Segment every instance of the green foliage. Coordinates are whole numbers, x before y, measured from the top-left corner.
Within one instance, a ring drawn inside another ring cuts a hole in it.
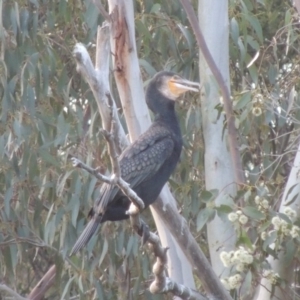
[[[232,266],[232,276],[239,273],[243,279],[240,289],[233,293],[238,300],[251,292],[251,287],[259,280],[264,277],[271,281],[273,288],[277,285],[284,288],[286,282],[270,270],[266,260],[267,255],[283,259],[288,264],[295,263],[299,242],[298,227],[299,219],[288,210],[283,214],[276,215],[278,208],[298,145],[299,111],[300,97],[294,92],[299,90],[298,71],[299,57],[298,50],[299,33],[295,22],[299,17],[288,1],[249,1],[230,1],[230,32],[231,86],[236,121],[236,125],[239,131],[240,147],[246,172],[247,187],[236,197],[236,205],[232,206],[233,211],[228,214],[228,218],[236,228],[237,236],[237,250],[243,247],[253,255],[253,261],[250,265],[241,267],[235,259],[235,252],[231,252],[231,263],[227,264]],[[292,199],[289,204],[296,200]]]
[[[56,284],[46,296],[50,299],[68,298],[79,294],[81,298],[116,299],[118,291],[116,272],[123,263],[130,272],[133,299],[163,299],[164,297],[151,295],[147,290],[153,259],[144,248],[140,249],[139,240],[132,232],[128,223],[105,224],[80,257],[67,258],[67,254],[84,225],[89,208],[99,192],[99,183],[85,172],[73,169],[68,159],[69,155],[74,155],[91,165],[106,171],[109,166],[105,143],[98,131],[102,124],[90,89],[76,73],[71,51],[77,41],[87,44],[94,44],[97,27],[103,20],[90,0],[37,1],[4,1],[2,11],[0,71],[0,162],[1,221],[0,226],[0,264],[2,281],[23,295],[27,294],[51,265],[56,264],[58,271]],[[299,219],[291,219],[286,215],[279,215],[282,224],[275,230],[274,220],[278,203],[285,185],[297,144],[300,115],[298,90],[299,34],[296,22],[298,18],[289,1],[259,0],[231,0],[229,4],[231,88],[243,162],[247,177],[247,186],[227,205],[216,207],[214,203],[219,191],[206,191],[204,183],[204,146],[202,141],[200,100],[188,97],[179,103],[178,112],[184,137],[184,149],[179,167],[169,182],[181,211],[202,247],[206,247],[206,235],[203,228],[216,214],[224,219],[233,218],[238,237],[237,246],[246,248],[253,257],[253,262],[239,272],[244,276],[240,291],[235,294],[237,298],[250,292],[252,287],[263,275],[263,270],[268,268],[265,259],[268,254],[276,257],[283,246],[285,263],[291,263],[299,251],[299,237],[291,234],[294,226],[299,226]],[[198,80],[198,49],[185,14],[178,1],[160,0],[135,1],[136,40],[142,74],[145,82],[157,71],[168,68],[190,79]],[[149,213],[143,212],[148,223],[153,226]],[[284,285],[284,281],[275,280],[275,284]],[[231,269],[236,272],[236,265]]]
[[[116,299],[118,291],[116,273],[122,264],[126,266],[126,272],[130,271],[133,299],[161,299],[165,297],[152,295],[147,291],[153,258],[144,250],[140,251],[140,241],[130,228],[129,222],[102,225],[100,234],[94,238],[81,256],[68,259],[67,254],[83,228],[88,211],[99,192],[99,183],[85,172],[74,169],[69,160],[69,155],[74,155],[93,166],[100,166],[104,172],[109,166],[105,142],[98,132],[101,122],[97,108],[89,88],[76,73],[72,53],[73,47],[77,41],[87,44],[94,43],[97,27],[103,20],[91,1],[42,1],[5,1],[2,8],[3,26],[0,31],[2,44],[0,61],[1,99],[0,122],[0,153],[1,157],[0,174],[1,208],[0,251],[2,280],[21,294],[26,295],[54,263],[57,267],[56,285],[48,293],[46,298],[57,299],[68,298],[78,294],[83,298]],[[167,1],[152,4],[148,0],[146,5],[142,2],[136,2],[136,21],[137,43],[143,75],[147,79],[158,70],[165,68],[180,72],[185,76],[193,78],[197,67],[195,40],[188,27],[186,18],[177,1],[171,4]],[[191,111],[191,119],[195,117]],[[152,225],[151,218],[146,215]]]

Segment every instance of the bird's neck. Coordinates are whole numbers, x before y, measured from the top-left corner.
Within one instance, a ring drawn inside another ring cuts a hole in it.
[[[175,110],[175,101],[172,100],[166,97],[159,91],[155,88],[151,86],[150,86],[147,91],[146,96],[147,104],[149,109],[154,113],[155,119],[155,120],[164,124],[173,132],[180,135],[181,137],[181,134]]]
[[[170,129],[175,133],[177,133],[181,134],[181,133],[177,116],[175,110],[174,103],[168,105],[155,114],[155,121],[158,121],[163,123]]]

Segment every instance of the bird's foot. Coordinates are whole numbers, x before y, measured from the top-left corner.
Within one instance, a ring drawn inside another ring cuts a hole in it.
[[[128,210],[126,211],[126,215],[132,216],[133,215],[137,215],[139,212],[140,211],[138,207],[133,203],[131,203]]]
[[[71,159],[73,167],[80,167],[80,166],[82,162],[78,159],[74,157],[71,158]]]

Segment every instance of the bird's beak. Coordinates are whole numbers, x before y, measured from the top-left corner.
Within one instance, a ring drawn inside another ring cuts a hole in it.
[[[171,78],[169,82],[169,86],[171,91],[175,94],[177,94],[179,95],[183,93],[188,91],[199,92],[200,88],[200,84],[196,82],[190,81],[176,76],[176,78]]]

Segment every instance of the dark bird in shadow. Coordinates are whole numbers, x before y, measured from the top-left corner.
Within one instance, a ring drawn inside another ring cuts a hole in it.
[[[155,115],[154,121],[147,131],[143,134],[123,151],[119,158],[119,163],[122,177],[143,201],[146,207],[152,204],[156,199],[178,163],[182,147],[182,137],[177,117],[175,111],[175,101],[182,94],[188,91],[199,92],[199,83],[192,82],[184,79],[174,73],[166,71],[163,71],[156,74],[150,82],[146,92],[146,101],[149,108]],[[85,246],[98,229],[99,225],[106,221],[117,221],[126,219],[129,217],[126,213],[129,208],[131,202],[116,186],[105,183],[101,187],[99,198],[96,200],[89,214],[90,220],[76,242],[71,251],[70,255],[75,254]]]

